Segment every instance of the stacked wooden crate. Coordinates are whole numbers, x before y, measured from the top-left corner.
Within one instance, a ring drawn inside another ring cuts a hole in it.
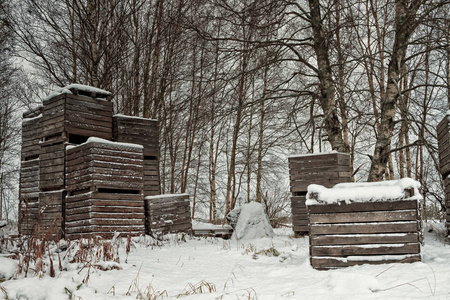
[[[67,193],[65,209],[66,215],[66,234],[69,239],[99,235],[106,237],[110,237],[116,232],[135,235],[144,234],[145,230],[144,223],[145,215],[144,210],[143,149],[141,145],[113,142],[97,138],[89,138],[86,143],[76,146],[72,146],[67,149],[66,166],[66,187]]]
[[[190,203],[188,194],[165,194],[167,195],[149,196],[145,197],[146,210],[149,214],[146,219],[146,229],[149,234],[163,234],[171,232],[191,232],[192,226],[190,212]]]
[[[65,210],[65,149],[68,144],[78,144],[86,141],[89,136],[112,139],[112,119],[113,103],[109,101],[110,93],[102,90],[78,85],[70,85],[44,100],[42,114],[42,140],[40,144],[40,160],[39,164],[40,174],[40,190],[43,203],[40,204],[41,224],[47,231],[57,223],[62,235]],[[51,200],[52,205],[46,203]]]
[[[338,183],[347,182],[351,181],[352,170],[351,168],[350,155],[348,154],[334,152],[332,153],[327,153],[311,154],[292,156],[288,158],[290,173],[291,203],[293,230],[296,235],[301,235],[308,234],[308,217],[305,203],[306,199],[307,189],[310,184],[319,184],[327,187],[331,187]]]
[[[115,115],[113,118],[113,129],[114,141],[121,142],[138,144],[144,146],[144,192],[145,196],[158,195],[160,194],[159,161],[159,132],[157,122],[158,121],[149,119],[122,115]]]
[[[397,262],[413,262],[421,260],[420,253],[421,229],[419,203],[420,195],[414,192],[412,181],[408,180],[385,182],[385,185],[379,184],[375,187],[370,184],[351,184],[339,185],[331,189],[313,187],[308,194],[307,206],[310,223],[310,255],[311,265],[317,269],[326,269],[363,264],[377,264]],[[372,195],[366,195],[370,189]],[[375,199],[373,195],[378,195]]]
[[[446,217],[447,235],[450,235],[450,179],[448,178],[450,174],[450,137],[449,116],[445,116],[443,120],[438,124],[437,128],[437,132],[439,152],[439,156],[440,172],[444,180],[445,190]]]
[[[41,113],[42,107],[36,109],[23,114],[22,133],[21,166],[20,172],[19,211],[19,230],[21,234],[30,235],[33,233],[38,221],[39,207],[39,159],[40,147],[39,143],[42,129],[41,124],[42,117]]]

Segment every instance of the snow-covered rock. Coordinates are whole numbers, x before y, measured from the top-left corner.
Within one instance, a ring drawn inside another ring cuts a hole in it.
[[[15,274],[17,270],[18,266],[18,262],[12,259],[5,257],[0,256],[0,280],[8,280],[12,278]]]
[[[266,237],[273,237],[274,233],[273,229],[270,224],[269,220],[265,212],[264,206],[260,203],[255,202],[251,202],[242,206],[240,210],[233,235],[236,239],[240,240],[244,240],[255,239]]]

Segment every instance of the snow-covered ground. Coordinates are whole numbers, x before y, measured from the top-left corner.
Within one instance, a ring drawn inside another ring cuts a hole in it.
[[[0,286],[5,289],[9,299],[174,299],[178,297],[186,299],[450,299],[450,246],[440,234],[444,230],[442,225],[434,223],[434,229],[431,233],[427,232],[430,227],[425,228],[425,242],[422,248],[422,262],[407,264],[366,265],[326,271],[319,271],[312,269],[309,263],[308,238],[294,239],[290,230],[276,230],[277,235],[273,238],[267,238],[243,242],[210,238],[185,237],[185,241],[172,234],[163,245],[156,245],[149,238],[136,240],[127,259],[126,250],[126,240],[122,240],[119,249],[120,264],[104,263],[102,268],[113,267],[112,270],[102,271],[97,268],[81,268],[82,264],[64,262],[65,271],[56,271],[56,278],[51,278],[47,272],[42,278],[31,276],[3,282]],[[15,269],[10,260],[0,256],[0,270]],[[0,298],[5,294],[0,287]]]

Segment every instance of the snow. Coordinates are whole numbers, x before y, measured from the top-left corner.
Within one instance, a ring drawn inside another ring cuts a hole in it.
[[[147,118],[140,117],[136,116],[133,116],[121,114],[115,114],[114,117],[127,118],[131,119],[148,120],[156,121],[155,119]]]
[[[18,266],[18,262],[17,261],[7,257],[0,256],[0,282],[3,280],[8,280],[12,278],[15,274],[17,270]]]
[[[241,206],[240,211],[233,235],[233,237],[239,240],[246,240],[258,238],[269,237],[273,237],[274,233],[267,216],[265,212],[264,206],[260,203],[255,202],[251,202]]]
[[[404,198],[404,189],[414,188],[414,196],[407,199],[421,200],[420,192],[419,194],[420,183],[410,178],[404,178],[399,180],[395,180],[378,182],[348,183],[341,183],[336,185],[332,188],[327,188],[320,185],[312,184],[308,186],[308,191],[306,205],[328,204],[337,203],[343,201],[347,203],[354,202],[394,201]],[[317,194],[317,199],[310,198],[312,193]]]
[[[450,257],[449,244],[441,236],[445,230],[442,223],[433,222],[425,231],[425,242],[422,248],[422,262],[373,265],[363,265],[326,271],[316,271],[309,264],[309,246],[307,237],[294,239],[291,230],[277,228],[275,237],[243,241],[215,238],[199,238],[186,236],[185,241],[174,235],[167,235],[165,242],[157,242],[148,237],[134,238],[128,258],[125,250],[126,240],[118,239],[120,262],[104,264],[112,267],[106,271],[96,268],[82,268],[81,264],[65,262],[62,266],[68,270],[56,274],[56,278],[52,278],[46,273],[41,277],[30,275],[26,278],[20,277],[16,280],[8,280],[0,284],[7,292],[9,299],[46,299],[50,300],[69,299],[88,299],[92,300],[115,299],[176,299],[179,294],[187,294],[180,299],[221,299],[225,300],[238,299],[257,299],[261,300],[292,299],[448,299],[450,295]],[[205,286],[204,294],[189,294],[191,286]],[[88,283],[82,283],[89,271]],[[216,289],[211,294],[207,285]],[[270,249],[276,249],[279,255],[275,255]],[[432,227],[436,228],[430,234],[428,230]],[[67,250],[61,253],[61,257],[65,257]],[[0,289],[0,300],[4,297]],[[120,266],[119,271],[112,266]],[[155,297],[140,297],[151,295]]]
[[[42,114],[38,114],[40,115],[30,118],[23,118],[23,123],[26,124],[24,123],[35,121],[37,119],[42,118]]]
[[[59,88],[50,93],[48,96],[43,99],[43,102],[45,102],[53,98],[62,94],[72,94],[72,93],[69,89],[65,88]]]
[[[291,155],[287,157],[289,158],[295,158],[306,157],[313,156],[326,155],[340,153],[338,152],[334,150],[328,152],[312,153],[301,154]]]
[[[114,145],[131,148],[143,149],[144,148],[142,145],[130,143],[116,142],[100,138],[96,137],[89,137],[87,141],[81,145],[89,143],[96,143],[105,144]]]
[[[189,194],[185,193],[182,193],[178,194],[166,194],[150,196],[146,196],[145,199],[147,200],[156,199],[167,198],[174,197],[189,196]]]
[[[86,85],[76,84],[71,84],[63,88],[68,90],[70,89],[74,89],[82,91],[88,92],[105,95],[111,95],[111,92],[101,89]]]

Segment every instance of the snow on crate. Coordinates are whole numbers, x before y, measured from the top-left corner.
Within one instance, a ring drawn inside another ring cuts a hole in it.
[[[416,262],[421,260],[420,245],[422,238],[419,202],[421,196],[418,191],[420,184],[412,179],[405,179],[373,183],[340,183],[329,189],[318,185],[309,185],[306,204],[309,221],[310,257],[311,265],[317,269],[326,269],[343,267],[361,264],[376,264],[396,262]]]
[[[306,205],[328,204],[344,202],[346,203],[355,202],[370,202],[391,201],[395,201],[399,199],[405,198],[405,191],[412,189],[413,191],[413,195],[406,195],[408,199],[414,199],[418,200],[422,199],[419,192],[420,183],[410,178],[404,178],[399,180],[395,180],[378,182],[350,183],[340,183],[331,188],[327,188],[320,185],[312,184],[308,186],[308,191]]]

